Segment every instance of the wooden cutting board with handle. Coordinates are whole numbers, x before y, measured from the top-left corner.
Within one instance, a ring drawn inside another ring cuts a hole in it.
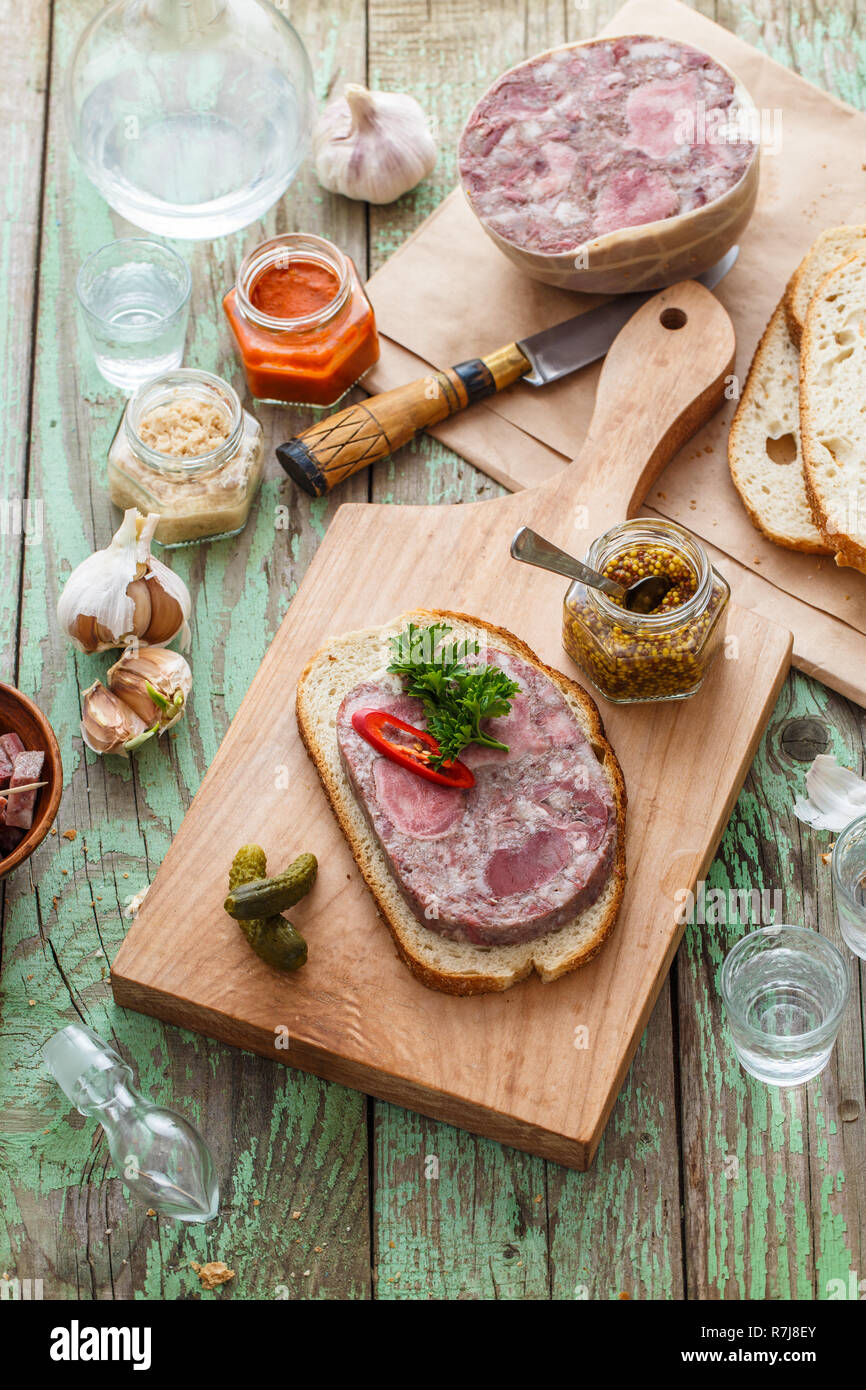
[[[689,702],[600,708],[625,774],[629,798],[627,890],[619,922],[601,953],[586,967],[545,987],[535,977],[502,994],[459,999],[427,990],[399,962],[296,732],[295,685],[304,663],[331,635],[380,623],[414,607],[457,609],[512,630],[549,663],[581,678],[559,643],[565,580],[511,560],[508,544],[522,523],[582,557],[591,538],[636,510],[664,463],[719,405],[735,347],[730,319],[712,295],[692,281],[662,291],[625,326],[607,356],[589,435],[575,464],[538,489],[472,505],[417,507],[346,505],[339,510],[113,964],[112,983],[117,1002],[577,1168],[588,1166],[680,939],[679,903],[708,868],[790,661],[791,635],[749,611],[730,609],[726,643],[702,691]],[[315,889],[290,915],[309,942],[309,963],[294,975],[279,974],[258,959],[222,908],[229,865],[238,846],[261,842],[273,870],[306,849],[317,854],[321,868]]]

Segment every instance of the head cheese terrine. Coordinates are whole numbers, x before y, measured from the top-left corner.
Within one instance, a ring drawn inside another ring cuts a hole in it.
[[[469,119],[460,142],[459,159],[463,185],[478,216],[499,237],[527,251],[553,254],[567,251],[614,230],[660,221],[693,211],[723,196],[739,182],[757,152],[731,75],[704,52],[672,40],[639,35],[568,47],[548,52],[509,71],[482,97]]]
[[[337,715],[337,737],[343,766],[406,901],[420,922],[431,931],[480,946],[510,945],[530,941],[564,926],[597,900],[606,883],[617,844],[617,817],[610,785],[583,730],[558,687],[539,668],[511,653],[489,649],[485,659],[506,671],[521,687],[508,717],[487,722],[488,733],[508,743],[508,752],[471,745],[460,756],[474,771],[476,783],[470,792],[437,786],[381,756],[352,728],[352,713],[363,708],[383,709],[417,727],[425,727],[423,702],[404,694],[400,677],[387,674],[361,683],[347,694]]]

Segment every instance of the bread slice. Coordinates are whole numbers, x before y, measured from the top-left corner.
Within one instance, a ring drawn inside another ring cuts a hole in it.
[[[800,412],[803,458],[807,491],[816,521],[839,566],[848,566],[866,572],[866,249],[830,271],[821,281],[809,304],[801,348],[800,377]]]
[[[789,282],[784,299],[786,321],[792,342],[800,347],[809,303],[823,277],[845,260],[866,250],[866,225],[846,225],[826,230],[821,233]]]
[[[757,347],[729,433],[728,460],[732,478],[753,525],[774,543],[797,551],[820,554],[832,553],[813,519],[807,496],[801,453],[799,414],[799,352],[789,339],[783,300],[776,308]]]
[[[547,983],[586,963],[597,953],[616,922],[625,887],[625,782],[593,699],[574,681],[541,663],[525,643],[505,630],[464,614],[419,610],[402,614],[383,627],[355,631],[329,641],[308,663],[300,677],[297,694],[297,717],[300,733],[321,778],[332,809],[349,842],[363,876],[391,932],[399,955],[423,985],[451,994],[464,996],[505,990],[535,972]],[[339,756],[335,717],[344,696],[360,682],[380,673],[387,663],[387,639],[403,630],[409,621],[424,625],[434,620],[447,620],[456,638],[485,636],[545,672],[562,692],[594,750],[611,789],[617,817],[617,839],[609,876],[597,901],[564,927],[530,942],[500,947],[480,947],[450,940],[422,926],[408,905],[356,798]]]

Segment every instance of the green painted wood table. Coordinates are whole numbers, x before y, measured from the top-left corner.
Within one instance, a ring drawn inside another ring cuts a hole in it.
[[[0,1080],[0,1296],[16,1291],[11,1280],[41,1280],[46,1299],[460,1299],[820,1299],[854,1293],[866,1273],[866,1122],[862,996],[857,989],[829,1069],[806,1088],[785,1093],[751,1083],[734,1062],[719,1016],[718,973],[726,945],[745,929],[740,916],[717,928],[690,927],[630,1071],[591,1172],[578,1174],[113,1006],[107,973],[127,925],[124,904],[150,881],[340,500],[458,504],[497,493],[496,485],[426,437],[320,502],[301,497],[277,467],[272,445],[311,422],[311,414],[262,409],[269,460],[259,505],[240,539],[176,551],[173,561],[194,592],[194,708],[177,735],[120,768],[84,752],[78,732],[79,691],[104,671],[104,660],[75,653],[56,630],[53,603],[70,569],[115,529],[106,487],[106,454],[122,402],[99,377],[76,327],[72,283],[83,256],[124,229],[80,172],[66,138],[61,78],[79,31],[99,7],[98,0],[0,0],[7,75],[0,92],[6,182],[0,255],[5,283],[2,408],[3,533],[0,548],[0,675],[36,698],[55,726],[64,755],[66,784],[55,833],[3,888]],[[301,228],[328,234],[371,273],[455,184],[454,137],[472,102],[495,74],[535,50],[592,34],[617,8],[614,0],[328,0],[292,0],[291,17],[312,54],[320,100],[349,80],[414,93],[437,123],[442,151],[432,179],[391,207],[369,208],[323,193],[309,168],[266,220],[267,233]],[[710,889],[778,891],[781,919],[809,924],[835,938],[825,836],[803,829],[790,809],[807,760],[825,745],[853,767],[864,765],[864,712],[796,673],[788,679],[709,876]],[[40,1065],[39,1047],[51,1031],[78,1016],[116,1042],[158,1100],[178,1105],[200,1128],[214,1152],[222,1185],[220,1217],[208,1227],[178,1227],[131,1203],[113,1172],[102,1133],[71,1108]],[[856,1],[701,0],[700,10],[852,104],[866,104],[866,39],[856,31]],[[241,381],[218,300],[233,279],[245,237],[188,247],[195,289],[186,361]],[[214,1292],[202,1292],[191,1261],[225,1260],[236,1276]],[[29,498],[30,534],[17,534],[14,501]]]

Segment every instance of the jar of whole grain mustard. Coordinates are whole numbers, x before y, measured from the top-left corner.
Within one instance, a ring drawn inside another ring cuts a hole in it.
[[[645,614],[627,610],[620,602],[576,580],[569,589],[564,602],[563,646],[601,694],[613,703],[678,700],[693,696],[701,687],[721,643],[730,588],[725,580],[711,565],[705,550],[689,532],[672,521],[635,518],[612,528],[592,543],[586,556],[586,564],[626,587],[649,574],[665,574],[673,584],[655,611]]]
[[[240,354],[251,396],[263,402],[329,407],[335,404],[379,359],[379,345],[374,313],[353,261],[331,242],[313,234],[291,233],[272,238],[252,250],[241,263],[235,287],[224,297],[223,306]]]
[[[167,548],[234,536],[244,529],[262,475],[263,461],[262,429],[258,421],[243,408],[235,388],[217,376],[196,369],[182,368],[150,378],[131,396],[109,450],[108,471],[111,500],[123,510],[136,506],[143,513],[160,513],[154,539]]]

